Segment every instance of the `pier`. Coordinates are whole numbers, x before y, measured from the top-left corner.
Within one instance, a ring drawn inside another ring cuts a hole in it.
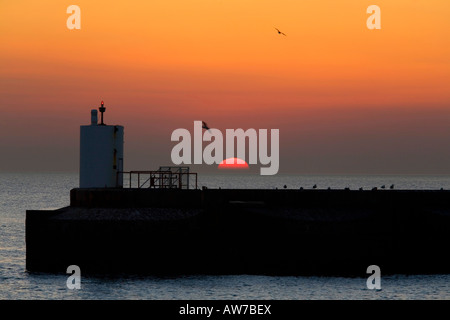
[[[415,274],[450,273],[450,263],[447,252],[450,241],[450,190],[314,190],[200,189],[102,188],[75,188],[70,192],[70,206],[52,211],[28,210],[26,214],[26,267],[28,271],[51,272],[64,272],[69,265],[78,265],[83,272],[104,273],[129,273],[162,275],[207,274],[325,275],[365,276],[368,265],[379,265],[383,274]]]

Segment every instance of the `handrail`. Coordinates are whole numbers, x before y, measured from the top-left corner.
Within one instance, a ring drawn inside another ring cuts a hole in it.
[[[191,181],[194,182],[190,178],[191,176],[195,177],[195,189],[197,189],[198,185],[197,173],[185,172],[178,172],[158,170],[154,170],[150,171],[121,171],[117,172],[117,182],[120,174],[125,174],[129,175],[128,188],[132,188],[133,176],[137,175],[137,188],[145,188],[145,186],[148,182],[148,188],[166,188],[191,189]],[[141,182],[141,175],[150,175],[142,184]],[[187,177],[187,183],[183,185],[183,177]]]

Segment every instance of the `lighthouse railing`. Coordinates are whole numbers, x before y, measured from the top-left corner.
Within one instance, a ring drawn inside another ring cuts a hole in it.
[[[117,177],[122,174],[123,180],[123,188],[146,188],[165,189],[169,188],[176,189],[198,189],[198,180],[197,173],[178,171],[180,172],[175,172],[167,170],[158,170],[154,171],[121,171],[117,172]]]

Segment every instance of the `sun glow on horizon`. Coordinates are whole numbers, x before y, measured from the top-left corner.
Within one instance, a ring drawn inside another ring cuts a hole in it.
[[[246,161],[243,160],[239,158],[227,158],[229,159],[225,159],[218,165],[218,169],[225,170],[231,170],[229,169],[236,170],[245,170],[249,169],[249,166]]]

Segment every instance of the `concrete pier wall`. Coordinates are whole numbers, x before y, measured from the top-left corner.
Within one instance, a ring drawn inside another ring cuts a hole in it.
[[[70,191],[70,206],[75,207],[127,208],[150,207],[190,207],[200,207],[202,194],[201,190],[162,189],[154,189],[130,188],[126,189],[114,188],[85,189],[77,188]]]
[[[259,274],[296,275],[306,274],[366,276],[367,266],[374,264],[380,266],[383,273],[450,273],[450,265],[447,252],[450,243],[450,191],[421,191],[389,190],[367,191],[333,190],[221,190],[214,189],[196,190],[112,189],[72,189],[70,206],[53,211],[27,211],[26,224],[27,270],[32,271],[64,272],[69,265],[76,264],[85,272],[109,273],[114,272],[161,274]]]

